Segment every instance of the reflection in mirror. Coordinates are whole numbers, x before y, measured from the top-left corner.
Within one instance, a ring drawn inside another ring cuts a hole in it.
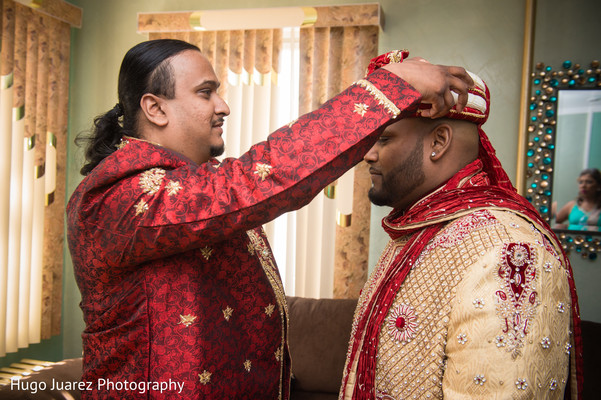
[[[588,68],[566,60],[559,71],[538,62],[532,76],[531,87],[532,91],[529,103],[529,114],[526,180],[526,196],[544,218],[554,227],[567,253],[574,251],[591,260],[596,259],[601,249],[601,232],[594,228],[590,228],[589,221],[596,226],[595,215],[587,215],[589,211],[593,214],[589,200],[583,205],[581,210],[585,216],[586,225],[570,224],[568,218],[563,219],[565,213],[570,214],[574,204],[578,204],[580,173],[587,168],[601,168],[601,70],[599,61],[592,61]],[[571,207],[566,205],[572,202]]]
[[[552,226],[557,229],[563,229],[579,231],[599,232],[601,224],[601,174],[599,170],[601,166],[601,90],[558,90],[558,97],[556,139],[552,201]]]

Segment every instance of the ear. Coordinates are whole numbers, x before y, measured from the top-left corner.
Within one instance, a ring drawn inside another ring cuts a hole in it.
[[[448,150],[450,146],[452,140],[453,134],[453,130],[451,126],[447,123],[442,123],[437,125],[430,133],[430,149],[429,147],[430,155],[430,160],[434,162],[440,159]]]
[[[164,110],[165,106],[163,99],[153,94],[146,93],[142,97],[140,101],[140,105],[141,109],[145,116],[148,121],[158,126],[162,127],[166,126],[168,122],[168,118]]]

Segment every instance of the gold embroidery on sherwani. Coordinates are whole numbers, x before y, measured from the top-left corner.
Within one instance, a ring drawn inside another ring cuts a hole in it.
[[[364,79],[362,79],[358,81],[357,80],[356,84],[366,89],[366,91],[372,95],[378,103],[378,104],[383,106],[388,113],[392,115],[393,118],[397,118],[400,113],[400,111],[396,105],[391,101],[377,88],[369,81]]]
[[[128,143],[129,145],[129,141],[123,138],[121,138],[119,143],[114,146],[119,150],[123,149]]]
[[[149,208],[148,204],[142,199],[135,205],[136,213],[136,215],[142,214],[142,213],[146,212]]]
[[[358,114],[362,117],[364,116],[367,111],[369,107],[369,106],[364,103],[355,103],[354,106],[354,112]]]
[[[189,314],[187,315],[180,315],[180,320],[179,324],[181,324],[185,326],[185,327],[189,327],[192,323],[194,323],[197,317],[197,316]]]
[[[176,195],[182,188],[182,187],[179,182],[175,181],[169,181],[167,185],[166,186],[166,190],[169,196]]]
[[[165,175],[165,170],[158,168],[153,168],[146,171],[141,174],[139,184],[145,194],[154,195],[160,188],[163,179]]]
[[[255,167],[254,175],[255,174],[256,174],[260,177],[263,182],[266,178],[271,172],[272,166],[262,163],[257,163]]]
[[[273,313],[275,309],[275,305],[271,304],[269,304],[269,305],[265,307],[265,314],[270,317]]]
[[[204,370],[202,374],[198,374],[200,383],[204,385],[206,385],[210,382],[212,374],[206,370]]]
[[[224,310],[222,310],[224,317],[225,320],[228,322],[233,314],[233,310],[234,311],[231,307],[227,306]]]
[[[208,261],[213,252],[213,249],[207,246],[205,247],[200,249],[201,251],[202,256]]]
[[[247,245],[247,249],[250,255],[254,256],[255,254],[255,250],[253,245],[250,241]]]
[[[266,275],[273,289],[276,298],[282,326],[281,339],[281,345],[283,347],[287,339],[285,335],[288,330],[288,309],[283,284],[281,280],[273,257],[267,243],[261,234],[256,230],[248,230],[247,234]],[[280,346],[275,353],[276,360],[280,363],[280,386],[279,397],[281,400],[283,387],[283,375],[284,371],[283,354],[282,348]],[[262,234],[262,229],[259,230]]]

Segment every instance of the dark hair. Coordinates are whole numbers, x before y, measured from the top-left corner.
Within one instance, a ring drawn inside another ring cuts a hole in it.
[[[120,68],[118,83],[118,102],[114,108],[94,118],[94,127],[91,133],[85,135],[78,135],[75,143],[84,145],[86,162],[80,171],[82,175],[86,175],[90,172],[105,158],[114,152],[123,135],[137,137],[138,113],[142,96],[147,93],[163,96],[170,99],[175,96],[175,83],[172,68],[168,59],[186,50],[200,51],[198,47],[184,41],[169,39],[160,39],[142,42],[130,49],[125,55]]]
[[[595,201],[598,208],[601,208],[601,172],[596,168],[588,168],[580,171],[579,177],[582,177],[584,175],[588,175],[592,177],[596,182],[598,187],[598,191],[596,195]],[[577,201],[579,205],[583,200],[579,195]]]

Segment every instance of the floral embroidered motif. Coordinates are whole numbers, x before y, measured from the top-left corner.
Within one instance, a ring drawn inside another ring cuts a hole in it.
[[[551,341],[549,337],[543,337],[540,343],[543,349],[548,349],[550,347],[551,343]]]
[[[366,104],[362,103],[355,103],[354,106],[354,112],[358,114],[363,117],[367,111],[369,107]]]
[[[550,262],[546,262],[544,266],[544,270],[547,272],[551,272],[552,270],[552,264]]]
[[[283,359],[283,353],[281,348],[278,348],[274,354],[276,361],[281,362]]]
[[[400,111],[396,105],[391,101],[377,88],[369,81],[364,79],[358,80],[356,84],[364,88],[374,97],[378,104],[383,106],[388,113],[394,118],[398,117]]]
[[[479,374],[474,377],[474,384],[482,386],[486,381],[484,375],[480,374]]]
[[[270,317],[273,313],[275,309],[275,305],[271,304],[269,304],[269,305],[265,307],[265,314]]]
[[[227,306],[226,309],[222,310],[224,317],[226,321],[229,321],[232,315],[233,315],[233,311],[234,311],[231,307]]]
[[[179,324],[181,324],[185,326],[185,327],[189,327],[192,323],[194,323],[197,317],[197,316],[189,314],[187,315],[180,315],[180,320]]]
[[[169,181],[167,185],[166,184],[166,189],[169,196],[176,195],[182,188],[182,187],[179,182],[175,181]]]
[[[417,329],[417,318],[413,310],[413,308],[405,305],[401,305],[393,309],[392,309],[388,318],[388,324],[389,332],[397,341],[406,342],[410,340],[415,336]]]
[[[265,164],[261,163],[257,163],[255,167],[254,175],[255,174],[256,174],[260,177],[263,182],[266,178],[271,172],[272,166]]]
[[[142,214],[142,213],[146,212],[149,208],[148,204],[143,200],[141,199],[135,206],[136,211],[136,215]]]
[[[253,363],[249,360],[246,360],[244,363],[244,367],[247,372],[250,372],[252,364]]]
[[[463,344],[467,343],[467,334],[463,333],[461,333],[457,336],[458,342],[458,343],[463,345]]]
[[[498,336],[496,336],[495,342],[497,347],[505,347],[506,345],[505,337],[502,335]]]
[[[528,332],[528,327],[536,313],[538,304],[537,298],[538,294],[534,289],[537,277],[535,265],[536,251],[527,244],[519,243],[509,243],[504,246],[499,267],[496,278],[500,283],[501,289],[496,291],[497,301],[497,313],[502,320],[502,331],[507,337],[507,351],[511,353],[514,359],[520,355],[524,339]]]
[[[551,379],[549,389],[552,391],[556,390],[558,385],[558,383],[556,379]]]
[[[424,251],[424,253],[429,252],[433,249],[439,247],[450,248],[456,246],[456,244],[464,240],[467,235],[471,234],[476,230],[483,229],[498,223],[495,217],[489,212],[485,210],[477,211],[463,218],[460,218],[447,227],[428,245]]]
[[[564,313],[565,311],[565,304],[563,302],[559,302],[558,301],[557,310],[560,313]]]
[[[518,378],[516,382],[515,382],[517,389],[522,390],[526,390],[526,389],[528,386],[526,379],[522,378]]]
[[[165,170],[158,168],[153,168],[147,171],[146,171],[141,174],[139,184],[142,189],[144,193],[151,195],[157,193],[160,188],[163,179],[165,175]]]
[[[213,249],[207,246],[205,247],[200,249],[201,251],[202,256],[208,261],[213,252]]]
[[[478,298],[473,301],[474,307],[478,309],[478,308],[481,309],[484,307],[485,303],[483,299]]]
[[[206,370],[204,370],[202,374],[198,374],[199,378],[201,384],[206,385],[210,382],[211,376],[212,374]]]

